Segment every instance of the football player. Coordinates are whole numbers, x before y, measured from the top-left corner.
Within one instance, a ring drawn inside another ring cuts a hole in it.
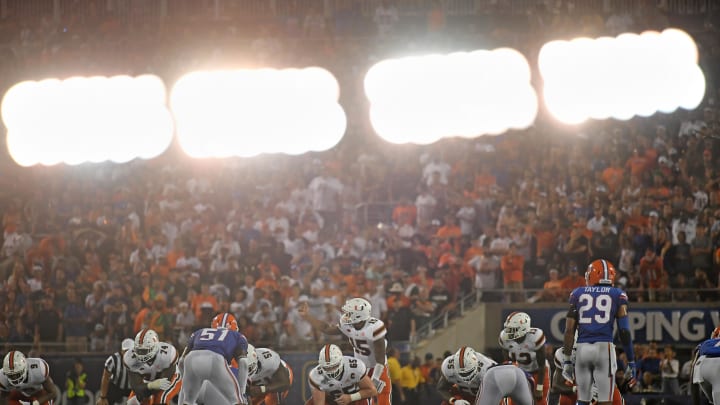
[[[371,405],[372,397],[377,396],[377,391],[368,374],[364,363],[353,357],[343,355],[338,346],[331,344],[326,344],[319,353],[318,365],[311,370],[308,377],[309,384],[312,392],[312,397],[304,404],[309,405]]]
[[[691,393],[693,405],[701,405],[701,398],[700,391],[711,402],[715,404],[720,404],[720,327],[716,327],[712,333],[709,340],[702,343],[696,348],[691,375]]]
[[[41,358],[28,358],[20,351],[11,350],[4,356],[2,371],[0,375],[0,404],[19,405],[24,402],[33,405],[52,405],[54,400],[58,400],[59,390],[49,375],[49,365]]]
[[[510,398],[514,404],[521,405],[533,405],[534,401],[533,396],[535,381],[529,373],[512,364],[503,364],[490,367],[485,374],[481,388],[475,401],[475,405],[498,405],[505,398]]]
[[[181,382],[176,369],[178,354],[174,346],[168,343],[160,342],[157,333],[150,329],[143,329],[135,336],[133,349],[124,353],[123,362],[127,368],[132,390],[127,405],[169,405],[171,400],[180,392]]]
[[[554,352],[554,361],[555,369],[553,373],[551,392],[554,393],[559,394],[559,405],[576,405],[577,402],[576,385],[565,380],[562,373],[564,359],[563,348],[561,347]],[[616,384],[613,396],[613,405],[624,405],[624,400]],[[592,396],[593,402],[597,402],[597,388],[593,385]],[[575,364],[575,346],[571,355],[571,361]]]
[[[547,399],[551,382],[549,372],[550,367],[547,361],[544,347],[546,339],[542,329],[531,327],[531,317],[525,312],[513,312],[505,320],[504,327],[499,336],[499,344],[503,351],[505,359],[513,362],[519,367],[532,375],[537,384],[533,395],[538,405],[547,405]]]
[[[477,352],[471,347],[464,346],[452,355],[447,357],[442,363],[441,368],[441,375],[437,383],[437,389],[444,400],[443,404],[453,403],[455,405],[469,405],[475,400],[486,372],[490,367],[497,364],[495,361],[482,354]]]
[[[628,296],[620,289],[613,286],[616,271],[612,263],[602,258],[591,262],[585,274],[586,286],[574,289],[570,296],[570,309],[566,316],[566,328],[564,336],[563,359],[563,377],[569,382],[577,383],[577,405],[587,405],[591,402],[593,385],[597,388],[599,405],[611,405],[615,394],[615,375],[617,367],[615,348],[613,341],[613,321],[617,322],[620,340],[623,344],[628,361],[627,372],[631,387],[635,383],[636,371],[628,317]],[[574,365],[572,359],[572,348],[576,343],[576,359]],[[577,343],[574,339],[577,330]]]
[[[371,316],[371,304],[363,298],[351,298],[346,301],[342,308],[342,315],[338,324],[327,324],[308,315],[306,306],[301,307],[299,313],[312,324],[326,334],[333,335],[343,334],[347,337],[353,348],[355,358],[363,362],[378,392],[377,405],[390,405],[390,399],[391,385],[387,369],[387,359],[386,355],[387,343],[385,337],[387,332],[384,322]]]
[[[256,348],[247,352],[252,355],[247,356],[248,366],[248,391],[251,397],[251,401],[253,405],[283,405],[293,381],[293,375],[292,370],[280,357],[276,352],[266,348]]]
[[[227,313],[219,313],[212,319],[210,327],[213,328],[225,328],[230,330],[239,332],[239,329],[236,318],[232,314],[225,312]],[[230,364],[231,369],[237,378],[238,372],[238,363],[236,359],[232,357]],[[185,354],[186,349],[180,357],[183,358]]]
[[[180,397],[180,405],[195,405],[202,393],[203,384],[207,382],[222,399],[222,403],[234,405],[246,403],[244,396],[248,373],[248,363],[246,359],[249,349],[249,345],[245,336],[234,330],[223,327],[219,328],[205,328],[195,331],[190,337],[184,355],[179,363],[182,368],[183,384]],[[229,364],[232,359],[236,359],[239,367],[237,377],[232,371]],[[202,398],[204,403],[215,403],[206,398]],[[205,387],[205,392],[209,391],[210,387]]]

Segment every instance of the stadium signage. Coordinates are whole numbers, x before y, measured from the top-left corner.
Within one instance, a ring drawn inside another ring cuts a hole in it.
[[[655,341],[662,343],[685,344],[695,344],[707,339],[716,325],[720,325],[720,310],[712,310],[701,308],[673,309],[649,308],[632,308],[629,314],[629,319],[634,341],[640,342]],[[565,317],[567,313],[567,309],[537,309],[535,310],[523,310],[531,316],[533,325],[543,329],[550,344],[561,344],[565,327]],[[504,318],[513,310],[506,310],[502,312]]]

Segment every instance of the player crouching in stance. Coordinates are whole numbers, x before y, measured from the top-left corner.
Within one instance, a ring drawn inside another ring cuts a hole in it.
[[[201,398],[204,404],[232,405],[246,404],[244,397],[248,373],[247,355],[249,346],[246,338],[236,330],[222,328],[204,328],[193,332],[179,364],[182,370],[183,380],[183,385],[180,397],[180,405],[196,405]],[[237,378],[231,369],[229,364],[234,358],[237,362],[238,368]]]
[[[22,352],[13,350],[6,354],[3,361],[2,373],[0,373],[0,404],[19,405],[24,402],[33,405],[52,405],[54,400],[58,400],[59,390],[50,377],[48,364],[41,358],[26,358]]]
[[[538,405],[547,405],[547,399],[551,382],[549,372],[550,367],[545,354],[545,345],[546,339],[542,329],[531,327],[531,317],[525,312],[513,312],[505,320],[504,327],[499,336],[499,344],[502,350],[506,361],[511,361],[523,370],[529,373],[537,383],[535,388],[534,397]]]
[[[485,374],[481,388],[474,405],[499,405],[504,398],[510,398],[513,404],[520,405],[534,405],[534,400],[533,395],[535,382],[530,374],[514,365],[510,364],[503,364],[490,367]]]
[[[693,405],[701,405],[701,398],[700,391],[711,402],[717,405],[720,404],[720,327],[716,327],[712,333],[710,339],[700,344],[696,349],[691,376],[691,387],[692,401]]]
[[[133,349],[126,352],[123,356],[123,361],[127,369],[132,391],[127,401],[127,405],[169,405],[171,401],[178,393],[181,387],[180,378],[176,371],[176,365],[178,354],[174,346],[168,343],[160,342],[157,333],[150,329],[143,329],[135,336]]]
[[[376,388],[368,375],[364,363],[352,357],[344,356],[338,346],[331,344],[326,344],[319,353],[319,364],[310,371],[308,380],[313,395],[304,405],[372,405],[372,397],[378,396]]]
[[[456,353],[445,358],[441,366],[441,375],[437,384],[437,390],[444,399],[443,404],[468,405],[474,401],[478,393],[483,380],[484,375],[489,368],[497,364],[495,361],[469,347],[465,346],[459,349]]]
[[[280,357],[276,352],[266,348],[257,348],[248,350],[248,391],[251,398],[252,405],[283,405],[293,381],[293,374],[291,369]],[[252,344],[248,346],[252,348]]]
[[[597,389],[597,400],[599,405],[612,405],[615,393],[615,375],[617,368],[615,348],[613,341],[613,321],[617,321],[620,339],[627,354],[629,377],[633,386],[636,376],[633,350],[628,318],[628,297],[621,289],[613,287],[615,272],[613,264],[606,260],[600,259],[592,262],[586,272],[586,287],[580,287],[573,290],[570,296],[570,309],[566,317],[566,328],[564,336],[563,359],[563,376],[568,382],[577,384],[577,405],[587,405],[591,402],[593,386]],[[576,343],[576,358],[573,365],[572,348]],[[577,329],[577,341],[574,337]]]
[[[342,307],[342,316],[337,324],[327,324],[310,316],[307,310],[307,303],[300,308],[300,315],[322,333],[330,335],[345,335],[353,347],[354,357],[364,364],[378,392],[376,405],[391,405],[390,394],[392,389],[387,367],[387,358],[386,354],[387,346],[386,336],[387,332],[384,322],[371,316],[371,304],[363,298],[351,298],[346,301]]]

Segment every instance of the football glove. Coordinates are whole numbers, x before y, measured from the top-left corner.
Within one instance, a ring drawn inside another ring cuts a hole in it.
[[[626,378],[628,381],[628,386],[632,388],[636,385],[637,381],[637,371],[635,362],[629,362],[625,373]]]
[[[148,389],[153,390],[158,390],[165,391],[170,388],[172,384],[168,378],[161,378],[153,381],[147,384]]]

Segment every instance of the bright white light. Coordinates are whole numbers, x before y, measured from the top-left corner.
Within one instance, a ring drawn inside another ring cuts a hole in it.
[[[658,111],[670,114],[679,107],[687,109],[695,109],[702,100],[705,90],[705,78],[697,64],[698,56],[696,45],[689,35],[677,29],[667,29],[661,33],[650,31],[640,34],[624,33],[615,38],[604,37],[595,39],[579,38],[568,41],[550,41],[540,49],[538,64],[544,83],[544,101],[549,112],[562,122],[573,125],[592,119],[600,120],[610,118],[628,120],[635,116],[649,117]]]
[[[367,73],[364,82],[365,92],[371,104],[370,119],[374,129],[379,136],[392,143],[431,144],[443,138],[452,136],[473,137],[485,134],[498,135],[512,128],[526,128],[534,121],[538,107],[537,96],[530,84],[530,68],[525,58],[514,49],[502,48],[491,51],[458,52],[447,55],[428,55],[384,60],[371,67]]]
[[[8,130],[7,142],[10,155],[19,165],[30,166],[38,164],[53,165],[60,163],[75,165],[87,162],[112,161],[118,163],[127,162],[138,157],[148,159],[159,155],[167,149],[172,140],[173,128],[172,117],[165,106],[166,92],[163,82],[155,76],[146,75],[133,78],[128,76],[102,77],[75,77],[64,80],[51,79],[21,82],[10,88],[3,98],[1,108],[2,118]]]
[[[194,72],[183,76],[173,87],[171,95],[171,107],[176,120],[178,140],[186,153],[195,158],[239,156],[250,157],[266,153],[300,154],[311,151],[322,151],[332,148],[341,140],[346,128],[346,116],[338,102],[339,87],[334,75],[318,66],[302,69],[270,69]]]

